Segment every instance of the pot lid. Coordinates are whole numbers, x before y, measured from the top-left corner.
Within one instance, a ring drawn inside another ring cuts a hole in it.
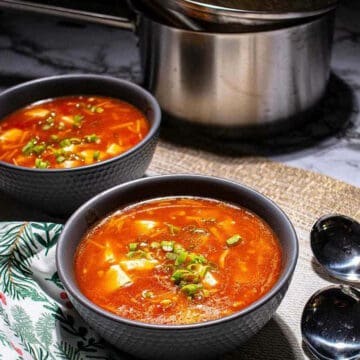
[[[200,20],[221,23],[228,23],[241,22],[245,19],[252,20],[273,21],[285,20],[315,16],[335,8],[339,0],[164,0],[164,5],[170,7],[175,10],[184,12],[187,15]]]

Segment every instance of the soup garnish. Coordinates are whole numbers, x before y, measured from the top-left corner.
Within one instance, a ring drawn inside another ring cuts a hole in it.
[[[20,166],[43,169],[52,168],[70,168],[88,165],[111,158],[129,150],[142,140],[149,130],[149,123],[142,112],[129,103],[116,99],[97,96],[69,96],[39,102],[16,111],[5,118],[0,123],[0,160]]]
[[[148,323],[177,325],[193,323],[216,319],[239,311],[260,298],[272,288],[280,275],[282,254],[279,242],[271,228],[260,218],[246,209],[210,199],[186,197],[174,197],[156,199],[126,208],[110,215],[86,234],[79,245],[75,256],[74,265],[76,279],[83,294],[100,307],[123,317]]]

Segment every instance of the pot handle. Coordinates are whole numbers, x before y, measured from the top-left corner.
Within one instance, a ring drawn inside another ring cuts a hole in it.
[[[126,30],[130,30],[134,31],[136,27],[134,23],[130,19],[123,17],[104,14],[95,13],[83,10],[80,10],[63,7],[37,3],[28,1],[16,0],[0,0],[0,7],[5,8],[32,12],[49,15],[53,15],[75,20],[85,21],[103,24],[121,28]]]

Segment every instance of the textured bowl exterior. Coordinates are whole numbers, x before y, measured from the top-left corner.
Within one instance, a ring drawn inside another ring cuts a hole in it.
[[[62,96],[86,94],[109,96],[128,101],[143,111],[149,120],[151,125],[150,132],[139,144],[127,152],[111,159],[91,165],[72,169],[52,169],[47,170],[31,169],[12,165],[0,161],[0,189],[6,193],[33,207],[38,208],[49,214],[59,216],[66,216],[70,214],[82,204],[96,194],[114,186],[143,176],[153,156],[157,142],[161,115],[159,107],[155,99],[146,91],[138,86],[126,81],[109,77],[94,75],[72,75],[39,79],[12,88],[0,94],[0,118],[26,105],[42,99]]]
[[[296,264],[298,253],[298,245],[296,233],[286,215],[271,201],[257,192],[240,184],[221,179],[194,175],[170,175],[137,180],[116,187],[97,196],[78,209],[66,224],[59,240],[57,251],[57,266],[59,275],[74,306],[85,320],[92,327],[106,340],[120,349],[140,358],[149,359],[192,359],[211,358],[236,348],[256,333],[270,320],[286,293]],[[283,269],[280,278],[271,291],[259,300],[242,311],[220,319],[196,324],[172,326],[147,324],[119,317],[100,308],[87,299],[78,289],[75,278],[73,260],[78,243],[86,232],[97,222],[115,210],[142,201],[163,196],[196,196],[212,198],[248,208],[267,221],[279,238],[283,253]]]
[[[1,190],[27,204],[40,209],[49,214],[60,216],[64,216],[68,215],[93,196],[107,189],[119,184],[142,177],[148,166],[154,153],[157,141],[157,136],[155,136],[135,152],[126,157],[122,157],[110,163],[102,164],[99,166],[82,168],[75,172],[71,171],[57,172],[29,172],[25,169],[21,168],[4,166],[0,165],[0,186]]]
[[[101,315],[90,310],[70,295],[70,299],[82,318],[101,336],[116,347],[141,359],[159,359],[163,360],[172,359],[210,359],[237,348],[260,330],[271,318],[280,304],[287,290],[289,281],[270,301],[248,314],[219,324],[190,329],[149,329],[141,327],[133,326],[106,318]]]

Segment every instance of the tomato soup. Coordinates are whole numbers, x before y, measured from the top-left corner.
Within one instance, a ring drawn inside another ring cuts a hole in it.
[[[279,241],[269,226],[261,219],[249,210],[213,200],[201,198],[175,197],[156,199],[126,208],[111,215],[88,232],[81,242],[76,253],[74,263],[76,279],[82,293],[100,307],[123,317],[147,323],[176,325],[193,323],[216,319],[237,312],[260,298],[270,290],[279,277],[281,270],[282,255]]]
[[[142,112],[129,103],[111,98],[96,96],[71,96],[42,101],[21,109],[8,116],[0,122],[0,160],[20,166],[43,169],[52,168],[70,168],[88,165],[111,158],[129,150],[142,140],[149,130],[149,123]]]

